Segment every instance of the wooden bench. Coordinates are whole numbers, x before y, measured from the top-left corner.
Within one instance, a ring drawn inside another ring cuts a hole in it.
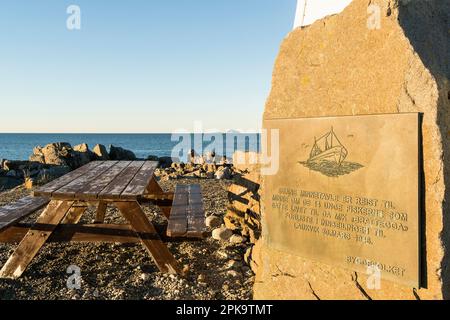
[[[206,234],[205,216],[203,207],[201,190],[200,185],[177,185],[175,191],[173,198],[172,208],[170,212],[169,221],[166,233],[168,237],[179,238],[204,238]]]
[[[19,221],[32,214],[38,210],[44,207],[51,201],[47,198],[41,197],[35,197],[29,196],[21,199],[16,202],[10,204],[2,207],[0,207],[0,232]]]

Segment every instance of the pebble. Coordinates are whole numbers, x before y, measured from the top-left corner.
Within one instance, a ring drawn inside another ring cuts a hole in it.
[[[146,273],[142,273],[140,276],[141,280],[146,281],[148,281],[150,279],[150,275]]]
[[[238,276],[240,275],[237,271],[233,270],[230,270],[228,271],[227,272],[227,276],[234,278],[240,277]]]
[[[230,238],[230,240],[229,238],[230,243],[237,244],[243,243],[245,242],[245,238],[242,236],[237,234],[233,234]]]
[[[233,234],[232,230],[229,229],[224,226],[221,227],[216,229],[215,229],[212,231],[212,235],[213,239],[221,241],[228,241]]]

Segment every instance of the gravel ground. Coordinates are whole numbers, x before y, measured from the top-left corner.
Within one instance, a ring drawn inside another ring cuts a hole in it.
[[[159,299],[232,299],[244,300],[251,299],[254,275],[248,266],[242,261],[247,245],[224,243],[209,238],[201,241],[168,242],[168,248],[183,267],[189,271],[185,278],[160,273],[143,247],[139,244],[112,244],[90,243],[86,244],[64,243],[52,243],[44,246],[19,280],[0,280],[0,299],[98,299],[102,300],[117,299],[145,299],[150,300]],[[175,184],[181,183],[186,184],[197,183],[201,184],[206,214],[223,216],[226,211],[227,200],[226,189],[231,182],[214,180],[180,179],[182,180],[159,182],[165,190],[174,190]],[[0,194],[0,206],[25,196],[30,192],[20,187]],[[67,268],[73,264],[81,269],[81,289],[68,289],[67,283],[72,273],[67,273]],[[145,212],[155,225],[162,226],[166,223],[159,213],[159,208],[149,205],[144,207]],[[0,265],[4,264],[17,245],[0,244]],[[123,219],[115,208],[109,208],[105,222],[124,223]],[[91,223],[95,213],[90,208],[83,217],[81,223]],[[23,222],[35,221],[38,212]]]

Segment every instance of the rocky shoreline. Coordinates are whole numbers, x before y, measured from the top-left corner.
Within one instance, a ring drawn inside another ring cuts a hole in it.
[[[10,189],[25,183],[26,188],[44,184],[92,161],[101,160],[150,160],[159,162],[159,167],[155,174],[163,180],[170,180],[182,178],[231,179],[236,172],[233,171],[233,167],[227,159],[221,159],[218,163],[211,154],[201,156],[197,155],[192,151],[187,164],[175,159],[175,163],[171,157],[159,157],[150,155],[145,159],[138,159],[132,151],[119,147],[111,145],[108,150],[104,145],[97,144],[91,151],[88,145],[84,143],[73,147],[69,143],[61,142],[49,144],[43,147],[38,146],[33,149],[28,161],[0,159],[0,191]]]
[[[252,298],[252,291],[257,264],[253,258],[254,246],[260,235],[259,200],[259,176],[248,167],[235,165],[224,159],[217,163],[211,155],[197,156],[193,151],[188,163],[172,162],[172,158],[159,158],[149,155],[148,160],[159,161],[159,168],[154,172],[161,186],[168,191],[174,191],[175,184],[201,184],[204,201],[205,217],[211,236],[202,241],[169,242],[168,246],[187,273],[187,277],[167,276],[158,271],[140,245],[111,244],[47,244],[20,280],[0,280],[0,299],[235,299],[244,300]],[[93,160],[137,160],[131,151],[111,146],[109,153],[104,146],[98,145],[91,150],[85,144],[73,147],[64,143],[56,143],[34,149],[29,161],[15,161],[3,160],[1,164],[0,183],[3,176],[17,181],[15,188],[0,193],[0,205],[5,205],[30,193],[36,186],[49,181]],[[83,282],[80,290],[71,290],[66,287],[67,274],[66,269],[71,263],[79,266],[82,271]],[[147,215],[162,230],[167,223],[158,213],[158,207],[149,205],[144,208]],[[0,264],[4,264],[16,245],[0,244]],[[114,208],[109,208],[106,222],[123,223],[120,213]],[[91,208],[80,223],[91,223],[95,212]],[[39,212],[28,218],[26,222],[34,222]]]

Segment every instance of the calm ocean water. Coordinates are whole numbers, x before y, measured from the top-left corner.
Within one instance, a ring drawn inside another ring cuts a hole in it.
[[[180,140],[171,141],[171,134],[0,134],[0,159],[21,160],[27,160],[32,153],[33,148],[38,145],[43,146],[50,143],[57,142],[68,142],[73,146],[83,143],[87,143],[91,149],[97,144],[102,144],[109,148],[109,145],[119,146],[133,151],[138,158],[145,158],[150,155],[161,156],[171,156],[172,150],[179,142]],[[223,148],[215,148],[217,154],[231,156],[235,150],[254,151],[259,151],[259,134],[235,134],[229,135],[221,134],[223,138]],[[197,151],[198,147],[194,148],[194,140],[198,141],[202,144],[204,149],[211,144],[211,139],[199,134],[194,135],[190,134],[191,148]],[[179,158],[184,161],[187,160],[182,157]],[[216,145],[220,145],[219,141]]]

